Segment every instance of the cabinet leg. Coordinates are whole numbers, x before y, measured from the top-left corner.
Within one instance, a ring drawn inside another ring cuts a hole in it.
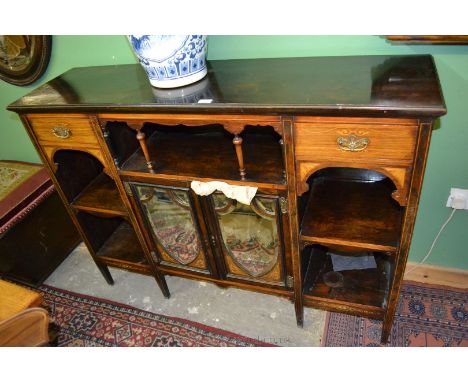
[[[387,344],[389,339],[390,331],[391,327],[390,329],[384,329],[382,330],[381,341],[382,344]]]
[[[99,270],[108,284],[111,285],[115,284],[112,276],[107,266],[101,263],[97,262],[96,263],[96,264]]]
[[[393,324],[393,317],[385,316],[384,320],[383,321],[382,331],[381,338],[381,342],[382,344],[386,344],[388,342],[391,331]]]
[[[158,285],[159,286],[164,297],[168,299],[170,298],[170,292],[165,279],[164,275],[162,275],[158,273],[159,274],[154,275],[154,277]]]
[[[295,304],[296,321],[297,325],[299,328],[303,328],[304,318],[304,309],[303,304],[296,301]]]
[[[241,178],[241,179],[245,179],[246,171],[244,164],[242,145],[243,140],[237,133],[233,139],[233,143],[235,147],[237,157],[239,165],[239,171]]]

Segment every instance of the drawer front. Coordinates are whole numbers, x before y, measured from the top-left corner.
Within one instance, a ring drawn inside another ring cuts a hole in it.
[[[295,123],[295,146],[296,158],[301,161],[311,161],[322,160],[342,162],[353,161],[378,161],[386,163],[411,165],[417,137],[417,124],[361,123],[340,123],[324,121]]]
[[[97,139],[93,131],[90,121],[86,115],[76,115],[70,116],[62,115],[58,116],[52,115],[28,115],[28,119],[35,134],[41,145],[49,146],[70,147],[99,147]]]

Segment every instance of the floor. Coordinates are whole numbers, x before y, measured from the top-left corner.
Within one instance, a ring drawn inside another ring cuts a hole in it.
[[[281,346],[319,346],[324,329],[325,312],[305,307],[304,328],[297,328],[293,304],[288,299],[232,288],[221,288],[206,282],[199,282],[171,276],[166,277],[171,294],[171,299],[164,299],[153,278],[117,269],[110,268],[115,282],[112,287],[107,284],[95,265],[84,244],[76,248],[45,282],[45,284],[74,292],[112,300],[151,312],[187,319]]]

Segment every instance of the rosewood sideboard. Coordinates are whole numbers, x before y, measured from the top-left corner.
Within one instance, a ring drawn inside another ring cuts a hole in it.
[[[348,313],[383,320],[382,342],[388,340],[411,240],[434,120],[446,113],[436,69],[431,55],[256,59],[210,61],[208,76],[193,85],[169,90],[151,88],[143,69],[137,64],[75,68],[45,84],[10,105],[8,109],[19,114],[94,261],[109,284],[114,283],[108,265],[153,276],[165,297],[169,297],[165,274],[282,296],[293,301],[298,325],[302,327],[304,306]],[[218,191],[206,196],[197,195],[191,188],[191,181],[220,181],[232,186],[251,186],[259,188],[251,204],[243,204]]]

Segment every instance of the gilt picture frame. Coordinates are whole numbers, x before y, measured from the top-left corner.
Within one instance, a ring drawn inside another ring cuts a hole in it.
[[[0,35],[0,79],[12,84],[19,86],[23,86],[31,84],[40,78],[47,68],[50,60],[52,45],[52,36],[46,35]]]
[[[392,42],[411,44],[440,44],[459,45],[468,44],[468,35],[389,35],[385,38]]]

